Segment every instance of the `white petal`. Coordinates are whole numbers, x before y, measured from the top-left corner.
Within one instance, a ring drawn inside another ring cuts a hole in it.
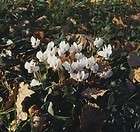
[[[52,41],[50,42],[49,42],[47,46],[47,50],[52,50],[52,49],[54,46],[54,42]]]
[[[47,61],[50,66],[51,67],[55,70],[59,68],[61,65],[61,60],[59,59],[54,55],[53,56],[49,56],[47,60]]]
[[[71,71],[70,76],[71,78],[77,81],[77,74],[72,72]]]
[[[48,113],[50,113],[53,117],[54,115],[53,104],[54,103],[50,102],[48,108]]]
[[[98,69],[99,69],[99,65],[97,63],[95,64],[90,68],[93,73],[97,73]]]
[[[30,40],[33,46],[36,42],[36,41],[35,37],[32,36]]]
[[[36,66],[36,64],[33,59],[29,62],[26,62],[24,66],[26,70],[27,68],[28,72],[29,73],[37,72],[39,70],[39,66]]]
[[[110,69],[107,71],[103,71],[105,72],[99,73],[99,75],[100,77],[105,79],[110,78],[113,74],[112,70]]]
[[[59,45],[59,48],[62,49],[64,48],[66,43],[64,42],[66,41],[61,41]]]
[[[44,61],[44,57],[42,51],[38,51],[36,55],[36,57],[40,60],[38,61],[42,62]]]
[[[42,84],[38,81],[39,80],[33,79],[30,84],[31,87],[38,86]]]
[[[6,55],[11,56],[12,56],[12,54],[11,50],[6,50]]]
[[[103,39],[101,38],[96,38],[94,42],[94,45],[98,48],[102,46],[103,44]]]
[[[76,52],[75,46],[73,45],[72,44],[69,50],[70,53],[72,53]]]
[[[79,67],[77,68],[81,70],[82,68],[83,70],[84,66],[85,68],[88,62],[87,57],[83,57],[82,59],[78,60]]]
[[[28,115],[27,114],[26,112],[20,112],[19,116],[18,114],[18,119],[23,121],[27,120]]]
[[[58,55],[61,56],[64,54],[64,51],[60,49],[58,49]]]
[[[76,53],[75,56],[76,59],[79,60],[85,57],[82,53]]]
[[[33,72],[35,72],[39,71],[39,66],[35,66],[33,70]]]
[[[70,71],[72,70],[70,65],[67,61],[62,64],[66,71],[67,70],[68,72],[72,72]]]
[[[105,58],[105,59],[109,59],[109,58],[112,53],[112,49],[111,45],[108,45],[108,47],[105,45],[102,51],[98,51],[97,54]]]
[[[36,56],[38,59],[42,58],[43,54],[43,52],[42,51],[38,51],[36,55]]]
[[[7,43],[8,45],[13,44],[13,41],[9,39],[8,39]]]
[[[100,51],[98,52],[97,53],[97,54],[103,57],[107,57],[106,56],[104,51]]]
[[[73,45],[72,44],[69,50],[70,53],[79,52],[82,50],[82,45],[80,43],[78,46],[76,42],[74,42]]]
[[[37,38],[36,42],[36,46],[39,46],[40,42],[41,41]]]
[[[27,61],[24,65],[25,69],[29,69],[30,67],[30,63],[28,62]]]
[[[71,65],[71,67],[73,71],[78,69],[78,63],[77,62],[73,62]]]
[[[36,38],[32,36],[30,40],[31,42],[31,44],[33,48],[37,48],[39,46],[40,42],[41,41],[37,38],[36,40]]]
[[[86,80],[88,78],[89,74],[87,73],[84,72],[86,71],[82,71],[81,74],[81,81]]]
[[[61,54],[63,54],[67,51],[68,51],[70,47],[68,43],[65,43],[65,41],[61,41],[59,45],[59,47]]]

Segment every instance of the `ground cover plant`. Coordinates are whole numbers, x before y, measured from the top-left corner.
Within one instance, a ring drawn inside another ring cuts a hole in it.
[[[0,11],[0,131],[5,132],[110,132],[140,132],[140,73],[140,0],[59,0],[23,0],[0,0]]]

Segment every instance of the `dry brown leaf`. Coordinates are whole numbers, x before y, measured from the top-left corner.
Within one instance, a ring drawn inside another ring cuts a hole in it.
[[[140,82],[140,67],[137,68],[133,70],[131,75],[130,75],[134,83],[138,82],[139,84]]]
[[[65,79],[65,74],[63,70],[58,70],[59,82],[60,84],[64,84],[63,83]]]
[[[15,132],[16,132],[17,124],[16,120],[13,120],[10,124],[10,125],[9,131],[12,132],[10,131]]]
[[[76,36],[78,45],[79,44],[82,44],[84,47],[86,45],[88,41],[86,37],[87,36],[85,36],[81,34],[77,34]]]
[[[29,85],[24,83],[25,82],[21,82],[19,86],[17,98],[16,105],[17,118],[17,122],[26,120],[28,115],[26,112],[23,112],[22,107],[22,103],[26,97],[31,97],[31,95],[35,93],[35,92],[29,89]]]
[[[25,97],[31,97],[31,95],[35,93],[35,92],[29,89],[29,85],[24,83],[25,82],[21,82],[19,86],[20,86],[19,90],[17,91],[19,92],[17,96],[17,97],[21,97],[19,98],[24,100]]]
[[[39,17],[36,21],[41,21],[47,18],[47,16],[43,16]]]
[[[44,121],[43,116],[41,112],[40,108],[35,105],[34,105],[30,107],[28,111],[31,118],[31,124],[32,130],[39,132],[43,132],[42,131],[44,124],[44,123],[47,125],[46,121],[45,123]]]
[[[85,34],[88,32],[88,28],[83,24],[80,24],[77,30],[78,30],[78,33]]]
[[[102,96],[109,90],[100,89],[98,88],[94,89],[96,88],[90,88],[92,89],[89,88],[85,90],[82,94],[84,96],[91,98],[91,97],[95,99],[97,99],[97,97]]]
[[[110,69],[111,69],[111,65],[110,62],[106,60],[102,57],[98,55],[96,55],[95,57],[96,59],[97,64],[98,62],[99,68],[99,72],[109,71],[107,70]]]
[[[140,13],[138,13],[136,14],[131,16],[130,18],[133,20],[140,22]]]
[[[8,99],[5,104],[4,109],[6,110],[12,107],[14,104],[16,100],[16,96],[18,91],[18,87],[13,87],[11,92],[10,90],[10,92],[8,98]]]
[[[125,25],[120,15],[119,17],[114,16],[114,18],[112,20],[113,23],[117,26],[121,28],[123,28],[127,27],[126,23]]]
[[[41,40],[44,39],[44,35],[45,37],[44,31],[36,31],[35,33],[34,31],[34,36],[35,36],[39,39]]]
[[[35,105],[31,106],[28,110],[30,116],[33,117],[35,115],[39,115],[41,112],[39,108]]]
[[[78,43],[76,44],[81,44],[83,48],[83,49],[87,47],[88,46],[89,46],[93,45],[94,41],[92,36],[83,34],[70,34],[66,36],[67,40],[70,41]]]
[[[98,96],[102,96],[109,90],[97,90],[99,91],[95,91],[95,92],[91,94],[91,97],[95,98],[96,100]]]
[[[94,108],[99,109],[101,107],[99,106],[95,103],[88,102],[88,105],[93,107]]]

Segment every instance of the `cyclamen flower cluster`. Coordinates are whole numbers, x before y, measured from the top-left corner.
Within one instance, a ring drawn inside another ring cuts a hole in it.
[[[104,57],[107,61],[109,59],[111,54],[112,54],[112,48],[110,44],[107,46],[105,44],[104,48],[103,46],[103,42],[105,41],[101,38],[96,38],[94,42],[95,47],[97,48],[101,48],[102,46],[103,48],[102,47],[102,50],[97,51],[97,53],[98,55]]]
[[[60,57],[59,59],[56,55],[57,49],[55,45],[54,47],[54,42],[50,42],[49,44],[48,42],[47,50],[46,48],[45,52],[39,51],[38,53],[37,51],[36,57],[38,58],[39,62],[47,62],[49,65],[51,67],[55,70],[59,68],[61,64],[61,62]]]
[[[57,48],[54,43],[55,42],[52,42],[48,43],[47,49],[43,52],[41,51],[37,52],[36,56],[40,62],[47,62],[51,68],[55,69],[53,70],[58,70],[58,69],[63,67],[69,74],[70,76],[70,78],[72,78],[77,81],[81,81],[85,80],[89,77],[89,73],[91,72],[93,73],[97,73],[99,68],[98,63],[97,65],[96,59],[92,56],[88,58],[81,52],[82,50],[82,45],[75,42],[71,45],[68,43],[64,41],[61,41]],[[106,59],[108,59],[110,56],[112,52],[112,50],[109,45],[108,47],[103,48],[103,50],[102,51],[98,51],[97,54],[98,54]],[[102,46],[103,43],[103,40],[101,39],[95,39],[96,43],[97,43],[101,46]],[[67,53],[69,55],[67,56],[72,56],[74,57],[70,60],[67,60],[63,59],[63,62],[62,59],[63,57],[64,59]],[[96,41],[101,41],[99,42]],[[102,43],[102,44],[99,44],[100,43]],[[97,47],[99,47],[98,45]],[[109,48],[109,52],[108,50]]]
[[[92,56],[89,58],[85,57],[82,53],[79,53],[75,54],[75,58],[77,59],[77,60],[71,63],[67,62],[67,61],[62,64],[65,69],[66,70],[67,70],[70,75],[70,77],[77,81],[82,81],[87,79],[89,75],[89,71],[90,69],[93,73],[97,73],[97,72],[99,68],[99,67],[95,60],[93,56]],[[77,58],[76,56],[80,56]]]
[[[103,57],[107,60],[109,59],[111,54],[112,54],[112,49],[111,45],[105,46],[107,45],[104,46],[102,51],[98,51],[97,54]]]
[[[85,56],[80,53],[78,53],[82,50],[82,46],[75,43],[75,41],[70,47],[69,43],[64,42],[66,41],[61,41],[58,48],[55,45],[54,47],[54,42],[52,42],[48,43],[47,49],[43,52],[41,51],[37,52],[36,56],[39,60],[40,62],[44,62],[46,61],[49,65],[51,67],[55,70],[56,70],[63,67],[70,73],[71,78],[76,79],[74,80],[81,81],[87,79],[88,75],[88,73],[85,73],[85,71],[83,69],[87,63],[85,60],[85,59],[87,60]],[[75,60],[77,57],[77,62],[74,61],[74,62],[70,64],[68,61],[62,62],[61,58],[66,54],[67,51],[70,54],[75,54]]]
[[[82,44],[77,44],[75,41],[74,43],[70,45],[70,44],[64,41],[61,41],[58,46],[55,46],[54,42],[50,41],[52,42],[49,42],[45,51],[44,52],[40,51],[37,52],[36,56],[40,62],[50,65],[48,66],[54,70],[58,70],[63,68],[69,73],[70,77],[71,78],[77,81],[81,81],[85,80],[89,77],[90,73],[96,74],[102,78],[108,78],[112,76],[112,70],[110,69],[107,71],[101,72],[97,71],[99,70],[99,66],[96,61],[96,59],[92,56],[88,58],[82,53]],[[97,54],[102,57],[106,60],[110,58],[110,56],[112,53],[112,49],[111,45],[105,46],[103,48],[103,42],[104,42],[102,38],[96,38],[94,42],[94,44],[97,49]],[[29,70],[28,71],[28,73],[33,73],[38,71],[39,69],[39,67],[34,60],[29,61],[31,62],[26,62],[25,65],[25,69]],[[40,85],[39,81],[36,85]]]

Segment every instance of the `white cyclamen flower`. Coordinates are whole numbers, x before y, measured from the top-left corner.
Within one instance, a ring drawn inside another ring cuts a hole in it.
[[[112,69],[108,69],[108,71],[104,71],[104,72],[98,74],[100,77],[105,79],[110,78],[113,74]]]
[[[48,43],[47,48],[48,51],[52,51],[52,50],[54,47],[54,42],[52,41]]]
[[[93,73],[97,73],[98,69],[99,69],[99,65],[96,63],[90,67],[90,69]]]
[[[67,69],[68,73],[71,73],[83,70],[83,69],[86,65],[86,63],[84,59],[80,59],[80,60],[76,62],[72,62],[72,64],[68,63],[67,61],[62,64],[62,65],[65,69],[66,71]],[[74,75],[74,74],[73,73],[73,75]]]
[[[47,59],[47,55],[44,55],[46,54],[41,51],[38,51],[36,55],[37,59],[38,57],[39,62],[43,62]]]
[[[6,51],[6,55],[11,56],[12,56],[12,54],[11,50],[6,50],[5,53]]]
[[[31,87],[38,86],[42,84],[38,81],[39,80],[33,79],[30,84]]]
[[[54,46],[54,42],[52,41],[48,43],[46,51],[44,52],[44,56],[49,57],[47,56],[52,56],[56,54],[56,47]]]
[[[94,42],[94,44],[96,47],[97,48],[101,47],[103,44],[104,40],[101,38],[96,38]]]
[[[78,71],[78,73],[70,73],[70,77],[77,81],[82,81],[87,79],[89,75],[89,73],[85,73],[85,71]]]
[[[71,70],[72,72],[75,71],[79,71],[83,70],[84,66],[85,68],[87,64],[87,59],[88,58],[84,57],[80,59],[75,62],[72,62],[71,66]]]
[[[69,44],[64,41],[61,41],[59,45],[58,51],[58,55],[61,56],[66,52],[69,50],[70,46]]]
[[[38,71],[39,70],[39,66],[37,66],[35,61],[33,59],[29,62],[26,62],[24,66],[26,70],[27,68],[28,72],[29,73],[33,73]]]
[[[51,67],[55,70],[59,69],[61,65],[61,60],[54,55],[53,56],[49,56],[47,60],[47,62],[49,65]]]
[[[78,69],[81,70],[85,67],[86,67],[86,66],[88,62],[88,61],[87,57],[84,57],[78,60],[77,61],[78,65]]]
[[[62,65],[64,68],[64,69],[68,71],[69,74],[72,70],[71,65],[69,62],[65,61]]]
[[[73,71],[77,71],[79,66],[80,65],[76,62],[72,62],[71,66],[72,70]]]
[[[89,59],[88,57],[88,64],[87,62],[86,68],[91,70],[93,73],[97,73],[97,72],[99,68],[98,64],[96,62],[94,57],[92,55]]]
[[[89,59],[88,57],[88,62],[86,66],[87,69],[90,69],[92,66],[93,65],[96,63],[95,59],[92,55]]]
[[[30,40],[31,42],[31,44],[33,48],[37,48],[40,44],[40,40],[37,38],[36,40],[36,38],[32,36]]]
[[[76,53],[75,55],[75,59],[78,60],[79,60],[85,57],[82,53]]]
[[[109,59],[109,58],[112,53],[112,48],[110,44],[109,45],[104,47],[102,51],[98,51],[97,54],[105,58],[105,59]]]
[[[82,50],[82,45],[80,44],[78,45],[75,41],[72,46],[71,44],[70,50],[69,48],[70,53],[79,52]]]
[[[8,39],[7,43],[8,45],[13,44],[13,41],[9,39]]]

